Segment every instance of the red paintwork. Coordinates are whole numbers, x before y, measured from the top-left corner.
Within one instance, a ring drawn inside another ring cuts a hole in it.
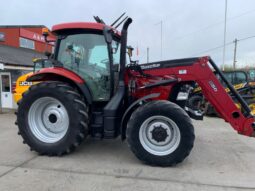
[[[54,25],[52,28],[52,32],[56,33],[61,30],[72,29],[90,29],[103,31],[103,30],[105,26],[104,24],[91,22],[74,22],[70,23],[65,23]],[[113,28],[114,32],[119,36],[120,36],[120,32]]]
[[[221,115],[226,121],[230,123],[235,130],[239,133],[244,135],[251,136],[253,132],[252,125],[251,125],[254,121],[254,117],[245,117],[240,111],[234,103],[232,99],[225,90],[210,68],[208,64],[208,57],[204,57],[199,59],[199,61],[190,66],[183,66],[168,68],[155,68],[148,70],[144,70],[144,72],[155,77],[146,77],[142,76],[138,73],[131,70],[127,69],[125,75],[125,82],[127,87],[131,80],[135,82],[136,86],[135,90],[130,94],[137,99],[142,97],[151,93],[160,93],[160,96],[155,99],[159,100],[168,100],[172,89],[177,83],[181,82],[183,83],[192,81],[196,81],[202,89],[203,93],[206,98],[214,107]],[[160,86],[148,89],[139,89],[139,87],[161,80],[170,78],[174,78],[178,79],[178,82],[165,86]],[[238,118],[234,118],[232,115],[233,112],[238,112],[241,116]],[[213,82],[217,89],[216,91],[210,86],[209,82]],[[179,70],[187,70],[186,74],[179,74]]]
[[[197,62],[192,65],[188,66],[180,66],[169,68],[156,68],[148,70],[144,70],[144,72],[151,75],[151,77],[145,77],[134,71],[126,68],[125,75],[125,82],[126,86],[129,86],[130,82],[134,82],[136,86],[129,94],[137,99],[152,93],[160,93],[160,97],[154,98],[157,100],[168,100],[174,86],[181,82],[182,83],[187,83],[192,81],[196,81],[202,89],[203,93],[206,98],[214,107],[221,115],[226,121],[230,123],[235,130],[239,133],[244,135],[251,136],[253,132],[252,125],[254,122],[254,117],[245,117],[240,111],[234,103],[232,99],[221,84],[214,74],[210,68],[208,64],[208,57],[202,57]],[[47,68],[43,69],[27,78],[32,78],[38,76],[43,76],[43,78],[38,78],[37,81],[44,80],[58,80],[57,76],[61,76],[66,77],[75,82],[81,84],[85,83],[83,79],[75,73],[71,71],[64,68],[55,67],[53,68]],[[145,89],[141,89],[142,86],[153,83],[163,80],[172,78],[178,79],[178,81],[169,85],[163,86],[159,86],[152,88]],[[237,112],[241,115],[237,118],[235,118],[231,115],[235,112]],[[180,74],[180,70],[186,70],[186,74]],[[216,88],[211,87],[210,82],[214,84]]]
[[[45,79],[50,80],[48,79],[52,80],[56,78],[53,76],[62,76],[67,78],[76,83],[82,84],[86,82],[80,77],[80,76],[73,72],[67,69],[60,67],[53,67],[51,68],[46,68],[42,69],[35,73],[34,73],[27,78],[27,80],[31,79],[32,77],[32,81],[44,81]],[[38,79],[36,77],[38,76],[42,76]],[[37,80],[33,80],[34,77]]]
[[[55,32],[60,30],[73,29],[88,29],[103,30],[103,29],[105,25],[99,23],[87,22],[75,22],[71,23],[65,23],[54,25],[52,28],[52,32]]]

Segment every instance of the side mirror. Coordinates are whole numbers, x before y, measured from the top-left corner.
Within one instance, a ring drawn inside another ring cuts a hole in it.
[[[127,46],[127,52],[130,58],[132,57],[132,55],[134,48],[131,46]]]

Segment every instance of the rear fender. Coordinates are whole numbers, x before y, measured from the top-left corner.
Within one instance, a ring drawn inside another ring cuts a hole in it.
[[[50,81],[61,81],[69,84],[74,87],[76,87],[79,92],[85,97],[88,104],[92,104],[92,95],[87,85],[83,79],[80,76],[73,72],[67,69],[58,67],[54,67],[52,68],[46,68],[42,69],[39,71],[28,76],[27,81],[35,82]]]

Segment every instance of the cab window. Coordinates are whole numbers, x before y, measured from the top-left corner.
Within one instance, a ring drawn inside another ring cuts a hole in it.
[[[233,83],[234,85],[244,83],[248,82],[247,81],[247,77],[245,73],[243,72],[234,72],[233,75]]]
[[[108,48],[103,35],[99,34],[71,34],[64,37],[60,42],[59,50],[57,58],[63,65],[65,67],[77,73],[84,79],[90,90],[92,94],[94,101],[105,101],[109,100],[110,96],[110,65],[108,52]]]

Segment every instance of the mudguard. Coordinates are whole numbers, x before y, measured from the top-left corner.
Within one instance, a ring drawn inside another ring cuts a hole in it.
[[[33,74],[28,76],[27,81],[35,82],[48,81],[62,81],[70,84],[73,86],[77,87],[77,88],[80,92],[85,97],[88,104],[92,104],[92,99],[93,101],[92,95],[85,81],[80,76],[73,72],[65,68],[59,67],[53,67],[51,68],[46,68],[42,69],[37,72],[33,73]]]
[[[149,100],[147,99],[155,98],[160,96],[160,93],[152,93],[154,94],[150,94],[139,99],[132,103],[125,112],[122,118],[121,123],[121,130],[120,128],[121,132],[120,131],[122,140],[124,140],[126,137],[126,126],[129,119],[134,110],[138,107],[144,103],[144,101]]]

